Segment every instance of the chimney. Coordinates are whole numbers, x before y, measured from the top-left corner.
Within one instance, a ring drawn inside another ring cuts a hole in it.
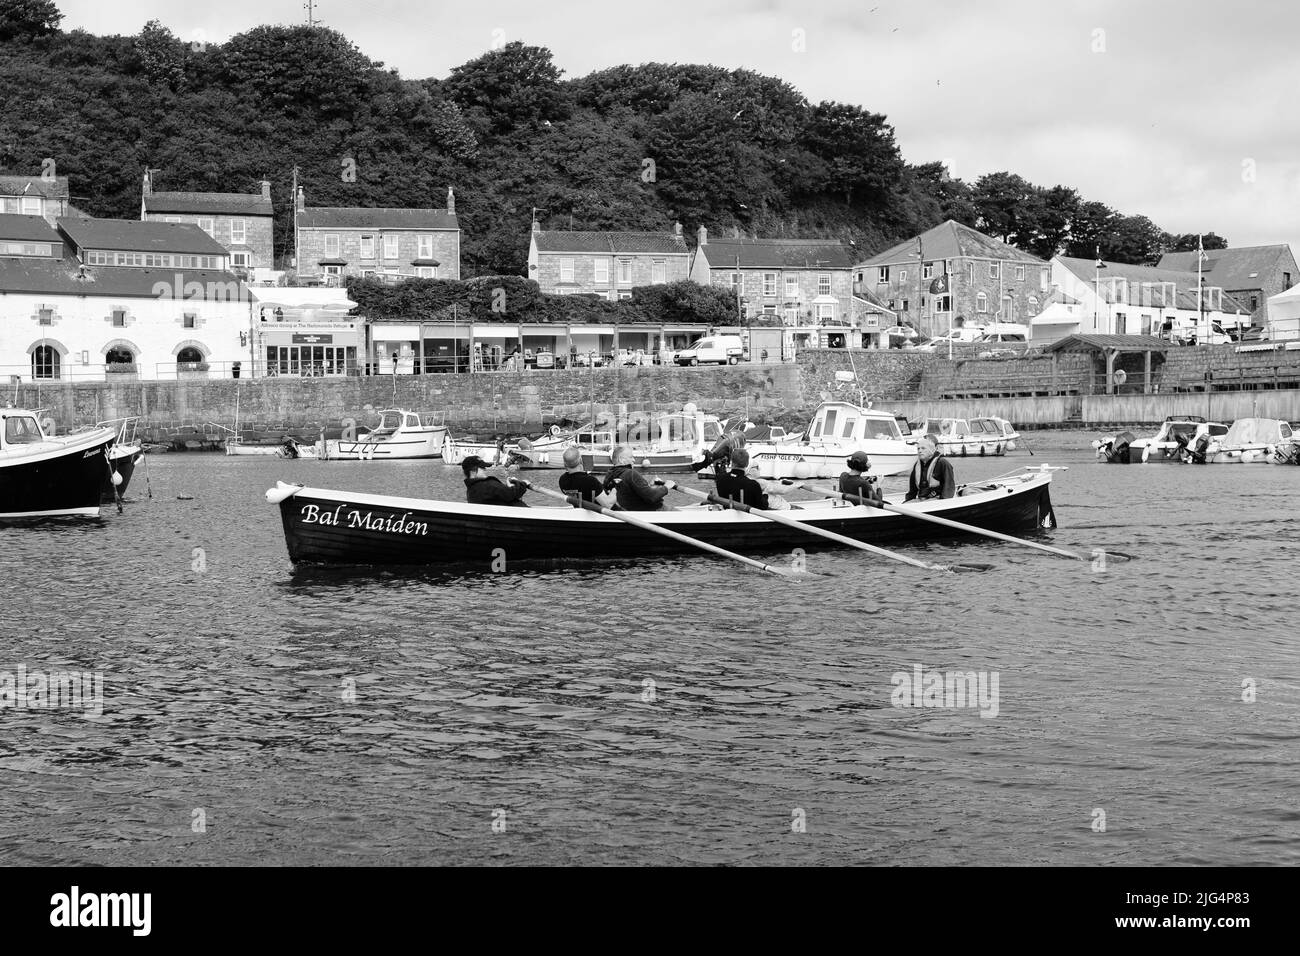
[[[271,183],[265,179],[260,182],[262,198],[268,201],[271,201]]]
[[[446,207],[448,213],[452,215],[456,214],[454,192],[453,188],[449,186],[447,194]]]
[[[305,210],[305,197],[304,188],[300,186],[298,189],[296,200],[296,209],[301,212]]]
[[[697,240],[697,246],[702,247],[706,246],[708,241],[707,228],[701,225],[698,229]]]
[[[682,225],[680,222],[676,222],[674,228],[674,235],[680,238],[682,235]]]
[[[532,222],[532,233],[536,235],[540,234],[542,231],[540,224],[535,218]]]
[[[143,175],[143,184],[142,189],[144,197],[148,197],[152,195],[152,188],[150,171],[147,167]]]

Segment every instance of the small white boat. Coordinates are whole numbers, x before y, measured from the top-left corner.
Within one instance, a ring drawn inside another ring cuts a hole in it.
[[[797,442],[757,442],[746,444],[752,467],[757,467],[759,476],[767,479],[824,477],[834,477],[846,471],[846,459],[856,451],[865,452],[871,460],[870,474],[881,477],[907,473],[916,462],[915,440],[903,434],[894,415],[842,401],[828,401],[819,406],[809,427]]]
[[[634,463],[643,470],[666,472],[691,470],[691,465],[702,458],[723,436],[723,423],[717,416],[704,414],[688,404],[682,411],[662,413],[656,417],[642,419],[620,429],[617,443],[628,449]],[[604,471],[611,467],[611,457],[615,443],[612,435],[607,443],[584,447],[582,459],[586,471]]]
[[[1205,463],[1210,464],[1249,463],[1277,463],[1279,449],[1286,455],[1286,447],[1294,444],[1296,438],[1288,422],[1281,420],[1258,418],[1245,418],[1236,420],[1221,439],[1211,440],[1205,454]]]
[[[225,443],[225,453],[229,456],[253,456],[276,457],[284,459],[315,458],[319,457],[319,442],[310,444],[301,442],[287,435],[282,441],[276,443],[254,442],[245,442],[237,437],[228,438]]]
[[[427,425],[422,423],[419,414],[403,409],[385,409],[380,412],[379,425],[363,436],[353,439],[346,438],[323,440],[317,443],[318,458],[328,460],[378,460],[435,458],[441,457],[447,433],[446,425]]]
[[[973,419],[943,418],[927,418],[912,433],[913,438],[928,434],[933,437],[940,452],[949,457],[988,456],[1000,456],[1015,448],[1015,440],[1019,436],[1005,419],[987,417]]]
[[[593,426],[587,425],[575,431],[564,431],[554,424],[545,436],[536,439],[520,438],[510,441],[483,442],[472,439],[454,439],[448,434],[444,441],[442,453],[443,462],[456,466],[469,456],[478,456],[491,465],[517,466],[523,469],[558,469],[563,467],[562,457],[565,450],[576,444],[591,444],[593,434],[603,435],[608,442],[608,432],[595,433]]]
[[[47,435],[33,410],[6,407],[0,410],[0,524],[8,520],[65,516],[99,516],[103,486],[115,468],[110,453],[119,433],[112,428],[98,427],[61,436]]]
[[[1137,459],[1144,463],[1177,463],[1202,460],[1210,443],[1225,437],[1229,430],[1227,425],[1216,422],[1208,422],[1200,416],[1169,416],[1154,436],[1136,439],[1131,442],[1130,460]]]

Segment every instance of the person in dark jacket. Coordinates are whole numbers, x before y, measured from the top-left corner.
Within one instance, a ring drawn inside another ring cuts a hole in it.
[[[628,511],[653,511],[662,509],[664,499],[668,492],[667,488],[650,484],[632,465],[630,453],[624,446],[616,446],[611,455],[612,466],[603,483],[603,491],[613,490],[616,495],[617,507]]]
[[[935,498],[947,499],[956,496],[955,474],[951,463],[938,452],[934,436],[924,434],[917,441],[918,460],[909,477],[909,490],[905,501]]]
[[[875,478],[868,473],[870,464],[868,455],[862,451],[856,451],[849,458],[846,463],[849,470],[841,474],[838,486],[841,494],[855,496],[865,499],[879,501],[883,500],[883,494]]]
[[[692,470],[699,472],[712,465],[716,477],[721,477],[728,472],[732,455],[735,451],[743,449],[746,443],[743,425],[733,425],[714,445],[710,450],[705,452],[702,460],[695,462],[691,465]]]
[[[581,450],[575,446],[566,449],[563,454],[564,471],[559,479],[559,489],[568,496],[576,495],[586,502],[595,502],[596,496],[602,493],[603,485],[599,478],[585,471],[582,466]]]
[[[758,481],[747,476],[746,472],[749,462],[749,453],[743,449],[737,449],[730,452],[731,469],[717,477],[717,496],[726,499],[766,511],[770,507],[768,498]]]
[[[462,461],[462,468],[465,476],[466,494],[468,503],[528,507],[522,499],[527,490],[526,486],[508,479],[504,482],[500,479],[487,473],[488,464],[478,456],[469,456]]]

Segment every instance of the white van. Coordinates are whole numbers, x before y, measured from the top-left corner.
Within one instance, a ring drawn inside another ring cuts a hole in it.
[[[709,335],[698,340],[687,348],[676,353],[674,360],[678,365],[696,366],[702,363],[738,364],[741,360],[744,351],[742,339],[739,335]]]

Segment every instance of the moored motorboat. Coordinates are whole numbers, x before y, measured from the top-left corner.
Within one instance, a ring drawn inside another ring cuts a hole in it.
[[[717,416],[705,414],[692,404],[688,404],[680,411],[666,412],[629,422],[617,431],[617,444],[623,445],[640,469],[655,472],[687,472],[723,435],[723,423]],[[615,444],[612,439],[608,444],[583,447],[582,461],[586,471],[605,471],[612,466],[612,454]]]
[[[293,562],[350,565],[449,565],[487,569],[534,563],[551,564],[603,558],[633,558],[688,551],[690,546],[588,510],[562,507],[525,508],[385,496],[280,484],[267,492],[267,500],[279,506],[289,556]],[[1051,513],[1050,470],[1043,468],[963,487],[958,497],[911,503],[918,511],[1005,533],[1040,528]],[[823,540],[803,530],[740,511],[691,506],[677,510],[636,513],[637,519],[725,548],[766,552],[821,546]],[[916,517],[829,498],[803,501],[781,514],[865,542],[933,540],[955,536]]]
[[[1296,438],[1288,422],[1282,420],[1259,418],[1245,418],[1234,421],[1222,438],[1211,440],[1205,454],[1206,464],[1255,463],[1277,463],[1279,450],[1294,444]]]
[[[110,471],[108,452],[118,436],[112,428],[95,428],[58,437],[46,435],[34,413],[24,409],[0,408],[0,520],[71,516],[95,516],[99,514],[103,486]]]
[[[864,451],[871,460],[870,474],[881,477],[907,473],[916,462],[915,441],[902,433],[894,415],[842,401],[827,401],[818,407],[808,428],[798,441],[775,443],[756,442],[747,444],[752,467],[756,467],[760,476],[767,479],[825,477],[837,476],[844,470],[846,459],[855,452]]]
[[[1139,439],[1130,431],[1104,436],[1092,444],[1098,453],[1098,459],[1110,463],[1157,463],[1202,462],[1210,441],[1227,435],[1228,426],[1217,422],[1208,422],[1200,416],[1169,416],[1154,436]]]
[[[559,469],[563,467],[562,455],[571,446],[591,447],[594,438],[607,444],[612,433],[605,431],[596,431],[593,425],[587,424],[573,431],[566,431],[553,424],[545,435],[535,438],[520,437],[510,440],[502,437],[493,442],[484,442],[471,438],[454,439],[449,433],[443,443],[442,458],[445,464],[457,465],[471,455],[479,457],[491,465],[501,465],[529,470]]]
[[[281,441],[273,443],[267,442],[248,442],[238,437],[226,439],[225,448],[227,456],[248,456],[277,457],[286,459],[313,458],[319,457],[319,443],[315,444],[300,442],[292,436],[286,435]]]
[[[408,410],[390,408],[381,411],[379,425],[363,436],[353,438],[323,439],[317,445],[318,457],[330,460],[379,460],[435,458],[441,457],[447,432],[445,425],[423,424],[419,415]]]
[[[913,437],[928,435],[933,438],[939,451],[948,457],[989,456],[1000,456],[1015,447],[1014,438],[1020,437],[1005,419],[985,418],[964,419],[954,418],[927,418],[912,433]]]
[[[101,502],[109,503],[126,494],[135,466],[143,459],[143,447],[136,434],[138,418],[130,417],[98,423],[86,428],[77,429],[74,433],[113,427],[116,431],[114,443],[107,451],[108,464],[101,490]]]

